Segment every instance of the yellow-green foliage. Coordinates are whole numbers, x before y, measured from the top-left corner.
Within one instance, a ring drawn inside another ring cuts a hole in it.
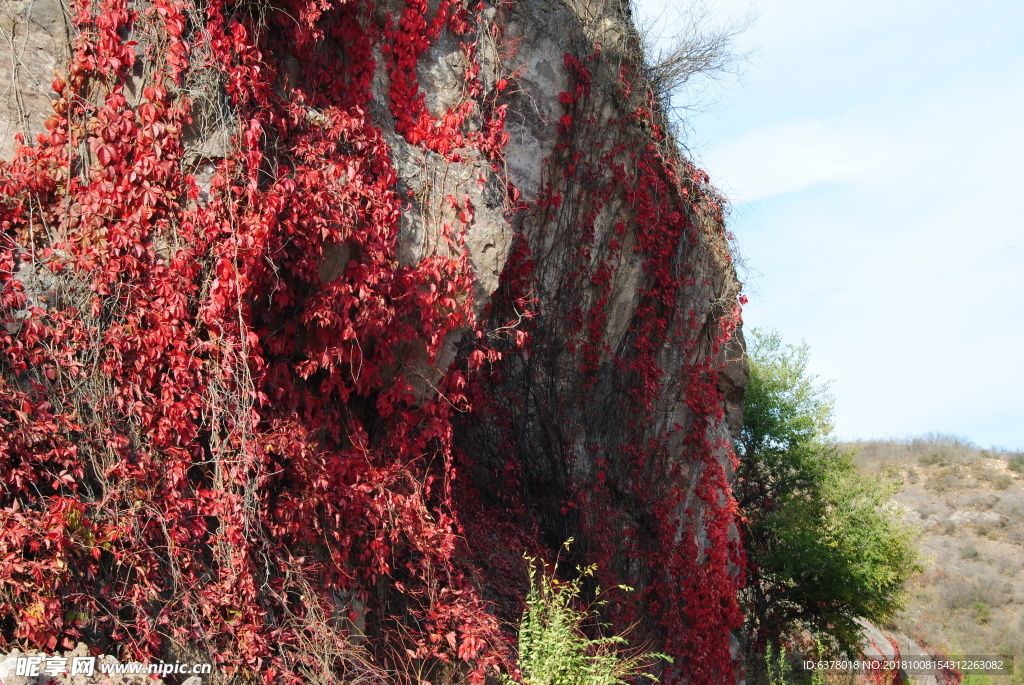
[[[666,655],[627,649],[627,640],[621,635],[593,638],[586,637],[584,626],[606,627],[597,622],[597,614],[592,605],[582,609],[577,607],[580,600],[582,577],[593,574],[593,567],[581,570],[581,576],[571,581],[560,581],[554,573],[538,572],[536,559],[526,557],[529,564],[530,587],[518,634],[518,663],[522,681],[504,675],[502,681],[507,685],[518,682],[528,685],[623,685],[641,678],[656,680],[655,676],[643,670],[658,659],[672,660]]]

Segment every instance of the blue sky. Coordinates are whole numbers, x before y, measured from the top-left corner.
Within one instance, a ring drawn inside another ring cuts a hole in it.
[[[715,110],[692,117],[691,152],[733,203],[731,226],[737,237],[750,302],[744,311],[745,326],[776,327],[789,342],[807,341],[812,351],[811,370],[831,381],[836,401],[836,433],[842,439],[901,437],[935,431],[965,436],[980,445],[1024,449],[1024,198],[1024,3],[1019,0],[760,0],[719,0],[711,6],[723,21],[756,10],[760,18],[738,41],[740,51],[753,50],[740,82],[727,85]],[[646,0],[641,10],[655,16],[664,12],[664,0]],[[667,20],[657,31],[672,33]]]

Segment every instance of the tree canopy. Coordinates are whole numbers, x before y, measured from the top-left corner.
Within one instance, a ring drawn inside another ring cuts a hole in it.
[[[737,484],[738,499],[746,518],[743,531],[748,560],[748,582],[744,598],[747,619],[746,636],[755,650],[805,628],[837,651],[855,652],[860,636],[859,618],[885,623],[902,605],[905,581],[919,569],[911,533],[889,501],[895,486],[880,479],[867,477],[856,470],[851,454],[839,448],[832,437],[834,400],[825,385],[808,372],[808,345],[785,345],[778,333],[752,330],[747,338],[750,378],[744,401],[744,424],[737,450],[741,460]]]

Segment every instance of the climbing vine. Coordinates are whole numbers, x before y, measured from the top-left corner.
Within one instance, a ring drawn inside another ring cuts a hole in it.
[[[509,183],[500,183],[517,232],[496,294],[478,319],[473,299],[475,274],[464,243],[478,211],[466,194],[442,192],[436,248],[410,263],[398,258],[399,222],[420,197],[402,187],[394,159],[399,145],[456,165],[470,160],[503,179],[507,113],[516,84],[514,74],[484,74],[478,55],[483,37],[500,33],[484,2],[407,0],[391,13],[362,0],[153,0],[73,0],[70,64],[53,82],[53,116],[0,169],[0,640],[53,650],[111,641],[133,659],[194,656],[239,679],[284,683],[435,678],[459,669],[479,684],[511,654],[498,617],[518,611],[523,590],[493,577],[521,577],[521,552],[538,555],[578,533],[601,586],[635,585],[638,595],[609,603],[615,623],[640,625],[676,662],[665,681],[716,682],[733,670],[728,636],[740,624],[734,593],[743,579],[717,375],[739,312],[728,274],[720,203],[701,172],[677,157],[652,102],[625,66],[612,80],[624,104],[607,116],[593,76],[614,67],[598,50],[575,50],[564,58],[571,87],[559,95],[558,137],[540,191],[527,203]],[[419,83],[421,60],[440,38],[456,43],[462,87],[457,103],[433,112]],[[441,365],[443,374],[425,390],[423,368]]]
[[[458,533],[451,505],[451,413],[465,403],[459,371],[446,376],[436,396],[417,399],[402,354],[414,348],[431,364],[451,334],[473,327],[472,274],[458,237],[461,226],[445,227],[450,249],[405,267],[396,264],[396,238],[403,205],[385,137],[369,116],[375,47],[390,47],[391,101],[398,131],[411,143],[449,155],[471,147],[493,159],[501,154],[503,112],[491,107],[470,67],[466,102],[437,121],[426,112],[415,78],[416,59],[442,30],[466,36],[477,19],[474,11],[448,1],[428,17],[426,3],[409,2],[400,18],[374,23],[371,6],[360,2],[287,2],[277,8],[227,1],[158,0],[143,10],[125,0],[77,1],[72,8],[75,33],[69,67],[52,85],[57,97],[45,131],[0,168],[0,271],[4,328],[0,337],[0,479],[0,591],[4,596],[3,637],[52,650],[103,634],[135,659],[199,649],[229,675],[293,683],[324,672],[373,675],[356,647],[365,625],[376,626],[376,662],[412,674],[412,663],[463,662],[476,683],[504,657],[503,636],[454,558]],[[232,141],[220,160],[189,154],[189,136],[209,134],[218,125]],[[470,132],[463,117],[478,106],[486,109],[482,125]],[[130,92],[140,62],[150,71],[141,93]],[[211,89],[224,95],[222,118],[209,102]],[[469,201],[458,200],[462,224],[473,220]],[[462,48],[472,66],[473,46],[468,39]]]

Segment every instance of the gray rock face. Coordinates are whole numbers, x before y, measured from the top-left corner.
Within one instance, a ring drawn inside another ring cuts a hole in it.
[[[634,91],[622,76],[636,66],[637,46],[626,12],[615,3],[534,1],[512,7],[504,21],[511,35],[523,36],[506,124],[510,137],[505,156],[510,181],[522,192],[526,207],[512,219],[519,246],[529,254],[526,293],[533,306],[528,345],[509,351],[484,391],[489,408],[459,424],[457,435],[479,488],[496,501],[509,497],[525,503],[525,514],[552,549],[571,536],[581,545],[574,562],[602,564],[601,584],[626,583],[659,603],[637,602],[649,638],[658,646],[676,638],[666,613],[707,601],[705,632],[713,635],[693,658],[721,664],[728,660],[728,598],[688,595],[687,584],[699,576],[717,588],[730,583],[724,545],[736,545],[736,530],[720,517],[729,495],[716,478],[730,479],[729,443],[742,424],[742,396],[747,376],[741,335],[722,343],[739,292],[715,195],[657,132],[667,123],[649,108],[640,78]],[[522,315],[509,281],[522,267],[513,254],[485,325],[499,339],[503,326]],[[714,373],[712,400],[705,397],[701,368]],[[692,549],[691,567],[672,557],[676,549]],[[724,671],[694,678],[729,678]]]
[[[0,10],[0,112],[0,158],[11,159],[16,145],[14,136],[19,133],[24,135],[26,142],[32,143],[35,134],[42,129],[43,121],[50,115],[51,83],[54,77],[54,70],[63,67],[67,57],[69,40],[66,18],[61,3],[50,0],[6,0]]]
[[[505,187],[488,163],[477,154],[470,154],[462,163],[451,163],[436,153],[415,148],[397,136],[388,136],[400,180],[399,193],[408,197],[409,203],[401,219],[398,250],[399,262],[408,267],[436,253],[454,257],[454,249],[446,243],[444,226],[453,227],[459,225],[458,210],[445,200],[450,196],[470,201],[474,216],[465,228],[464,243],[476,276],[474,299],[474,311],[479,315],[496,288],[511,245],[512,229],[505,217]]]
[[[949,672],[941,669],[914,668],[915,665],[927,664],[934,659],[944,661],[945,657],[935,655],[913,639],[902,633],[893,631],[885,631],[866,621],[861,621],[864,630],[863,657],[870,661],[890,662],[893,664],[906,663],[910,668],[899,668],[899,682],[911,682],[921,685],[943,685],[950,682],[959,682],[950,676]]]

